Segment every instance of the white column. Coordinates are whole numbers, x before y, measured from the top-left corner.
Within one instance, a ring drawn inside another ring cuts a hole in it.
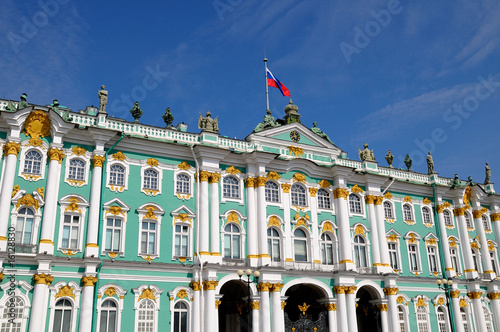
[[[454,213],[456,217],[457,224],[460,238],[460,242],[462,250],[462,254],[464,262],[465,267],[464,271],[466,279],[474,279],[478,276],[478,272],[475,270],[474,265],[468,232],[464,215],[466,208],[463,207],[454,209]]]
[[[492,314],[494,322],[494,326],[498,329],[500,326],[500,293],[498,292],[493,291],[488,293],[488,298],[491,300],[490,305],[492,310]]]
[[[247,234],[246,238],[247,246],[247,258],[249,261],[249,265],[255,267],[257,266],[258,258],[258,235],[257,224],[255,194],[255,179],[252,177],[245,179],[247,191]]]
[[[375,197],[372,195],[366,195],[365,200],[367,205],[368,217],[370,225],[370,232],[371,252],[374,271],[376,273],[380,273],[380,267],[382,267],[380,256],[380,246],[386,243],[386,241],[382,242],[379,242],[380,238],[378,235],[378,230],[375,210],[374,203]]]
[[[485,323],[483,310],[482,307],[481,300],[482,292],[480,291],[473,291],[468,293],[469,298],[473,299],[472,300],[472,305],[475,317],[476,317],[475,322],[475,331],[479,332],[480,331],[487,331],[486,323]]]
[[[490,215],[490,216],[493,227],[494,232],[497,243],[500,242],[500,213],[494,213]]]
[[[391,327],[391,331],[400,331],[398,321],[399,321],[398,316],[398,311],[396,298],[397,298],[398,291],[399,291],[397,287],[386,287],[385,289],[384,287],[384,292],[387,297],[388,303],[388,308],[389,324]]]
[[[336,332],[337,330],[336,308],[336,303],[332,303],[326,303],[325,305],[328,311],[328,317],[329,331],[332,332]]]
[[[290,195],[289,193],[291,185],[286,183],[281,185],[283,192],[283,200],[284,222],[284,229],[285,255],[285,261],[290,264],[294,261],[292,248],[291,237],[290,214]]]
[[[271,299],[272,315],[271,319],[272,325],[272,331],[284,331],[284,319],[283,312],[281,308],[281,289],[284,284],[278,283],[273,285],[270,289],[271,293]]]
[[[461,316],[459,300],[460,292],[459,290],[452,290],[450,291],[451,303],[451,308],[453,315],[453,319],[455,328],[455,332],[464,332],[463,325],[462,316]]]
[[[9,219],[12,194],[14,183],[17,160],[17,156],[20,150],[20,144],[12,141],[6,143],[3,148],[4,152],[4,172],[0,198],[0,251],[7,251],[7,230],[9,225],[10,217]]]
[[[94,276],[84,276],[81,280],[83,284],[81,299],[80,311],[79,328],[79,332],[92,332],[92,316],[93,310],[94,286],[98,279]]]
[[[259,301],[253,301],[251,302],[252,316],[252,331],[254,332],[258,332],[259,330],[259,311],[260,305]]]
[[[437,208],[438,222],[437,220],[440,231],[441,239],[441,243],[443,250],[444,259],[445,267],[444,265],[445,272],[448,277],[455,277],[457,272],[453,270],[450,254],[448,238],[447,231],[445,224],[443,212],[444,206],[442,205],[438,205]]]
[[[346,304],[348,320],[349,328],[349,332],[356,332],[358,331],[357,320],[356,310],[355,295],[357,287],[355,286],[347,286],[346,289]]]
[[[312,233],[312,247],[313,263],[319,265],[321,264],[320,241],[318,224],[317,207],[317,196],[318,188],[309,188],[310,195],[311,199],[311,203],[310,207],[311,211]]]
[[[65,155],[59,145],[52,144],[52,148],[48,152],[50,162],[49,163],[46,189],[45,192],[45,202],[39,248],[37,252],[42,253],[45,252],[51,256],[54,252],[54,231],[58,198],[60,177],[61,164]]]
[[[191,331],[194,332],[200,332],[200,296],[201,286],[199,282],[200,281],[194,281],[190,283],[190,287],[192,288],[193,292],[192,310],[191,321]]]
[[[35,284],[33,292],[33,297],[31,306],[31,310],[29,328],[28,332],[39,332],[44,325],[45,327],[45,316],[47,313],[48,287],[53,280],[52,276],[44,273],[40,273],[33,276],[34,281],[35,279]]]
[[[267,241],[267,228],[266,219],[267,213],[266,209],[265,192],[265,185],[267,178],[263,176],[259,176],[256,180],[257,206],[257,223],[259,238],[259,251],[260,265],[270,264],[271,260],[268,252]],[[261,307],[262,305],[262,299],[261,301]]]
[[[347,306],[346,308],[345,286],[335,286],[334,291],[337,297],[337,315],[338,331],[340,332],[349,331],[348,325]]]
[[[271,329],[270,312],[270,308],[269,289],[272,285],[268,282],[264,283],[259,283],[258,286],[260,294],[260,311],[259,315],[260,327],[260,331],[265,332],[269,332]]]
[[[85,256],[88,257],[94,255],[94,257],[99,257],[99,246],[98,242],[99,222],[99,213],[101,206],[101,196],[102,168],[105,160],[105,156],[94,153],[92,161],[93,168],[92,173],[91,191],[90,196],[89,214],[87,226],[87,240],[85,248]]]
[[[217,256],[220,260],[222,257],[220,250],[220,227],[219,204],[219,185],[220,173],[211,173],[210,180],[210,251],[212,256]]]
[[[207,281],[203,281],[203,288],[205,292],[204,297],[205,295],[205,301],[204,312],[205,316],[203,321],[207,331],[216,326],[218,326],[218,317],[216,307],[215,291],[215,287],[218,285],[218,281],[214,280],[209,280]]]
[[[347,189],[342,188],[338,188],[334,190],[334,199],[336,210],[336,220],[338,229],[339,237],[339,245],[340,253],[339,266],[340,270],[355,270],[355,265],[352,259],[352,250],[350,234],[350,224],[348,214],[348,206],[347,201],[348,193]]]
[[[382,332],[390,332],[389,329],[388,319],[387,304],[378,304],[377,307],[379,309],[381,318]]]
[[[481,255],[484,272],[484,278],[492,280],[496,277],[494,270],[493,272],[492,264],[484,227],[482,220],[482,210],[474,210],[473,213],[476,230],[477,235],[478,235],[481,246],[480,251],[481,249]]]
[[[200,171],[199,177],[200,185],[200,200],[199,198],[200,205],[199,214],[200,212],[199,221],[199,228],[200,234],[198,234],[199,238],[199,255],[210,255],[209,250],[209,202],[208,183],[210,172],[206,171]],[[211,307],[214,307],[213,300]]]
[[[385,224],[385,217],[382,204],[383,200],[383,196],[375,196],[374,205],[376,216],[376,221],[378,229],[378,233],[380,250],[380,258],[382,266],[380,269],[380,272],[384,271],[385,272],[393,272],[392,266],[390,264],[390,260],[388,248],[387,244]]]

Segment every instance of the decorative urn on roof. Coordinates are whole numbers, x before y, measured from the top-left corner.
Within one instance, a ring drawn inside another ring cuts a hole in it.
[[[286,124],[297,122],[301,123],[300,119],[300,115],[298,112],[298,106],[293,104],[292,99],[290,99],[289,103],[284,109],[284,110],[286,114],[284,118]]]

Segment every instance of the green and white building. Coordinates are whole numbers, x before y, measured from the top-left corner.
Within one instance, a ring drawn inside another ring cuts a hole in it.
[[[230,139],[214,132],[190,133],[184,124],[164,129],[113,118],[93,107],[76,113],[62,107],[30,105],[0,99],[0,169],[0,259],[3,263],[0,278],[0,331],[114,332],[119,331],[248,331],[328,331],[442,331],[479,332],[500,330],[500,304],[498,246],[500,239],[500,196],[495,193],[492,184],[482,185],[387,167],[376,162],[348,159],[346,152],[301,124],[298,117],[282,125],[249,134],[244,140]],[[259,271],[259,277],[239,277],[237,270]],[[436,280],[454,281],[446,292],[438,287]]]

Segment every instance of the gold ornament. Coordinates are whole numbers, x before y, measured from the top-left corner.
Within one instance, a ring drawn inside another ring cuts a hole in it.
[[[78,156],[84,155],[86,153],[86,149],[82,147],[78,146],[76,146],[72,148],[73,155],[74,154]]]
[[[233,175],[240,174],[241,174],[241,171],[233,166],[228,167],[225,171],[225,172]]]
[[[281,185],[284,193],[289,193],[291,186],[292,185],[284,183],[282,184]]]
[[[210,178],[209,184],[210,183],[219,183],[219,182],[221,175],[222,174],[218,173],[214,172],[215,173],[211,173]]]
[[[109,287],[105,290],[104,295],[108,295],[106,296],[111,297],[117,295],[117,291],[116,291],[115,287],[111,286]]]
[[[298,305],[299,310],[301,311],[304,316],[306,312],[310,306],[311,305],[307,305],[304,301],[303,305]]]
[[[36,110],[31,112],[27,118],[25,122],[25,126],[23,131],[27,136],[38,139],[42,137],[50,136],[50,120],[47,113],[40,110]]]
[[[191,166],[185,161],[182,161],[181,163],[177,165],[178,168],[184,170],[189,170]]]
[[[179,299],[183,299],[189,296],[188,295],[188,294],[186,290],[182,289],[177,292],[176,297],[181,298]]]
[[[32,194],[26,193],[22,198],[17,201],[16,208],[17,209],[21,206],[32,206],[36,208],[38,211],[39,205],[38,201],[31,195]]]
[[[126,157],[121,150],[117,152],[112,155],[113,160],[118,160],[123,161],[127,158]]]
[[[386,296],[393,295],[397,295],[399,291],[400,290],[396,287],[387,287],[385,288],[384,289],[384,293]]]
[[[159,161],[158,160],[154,158],[151,158],[146,161],[146,162],[149,166],[153,167],[157,167],[159,165]]]
[[[81,278],[81,282],[82,282],[84,287],[87,286],[95,286],[93,285],[97,282],[97,278],[93,276],[85,276]]]
[[[356,184],[351,188],[351,192],[354,193],[361,193],[364,191]]]
[[[197,281],[192,281],[189,285],[193,290],[194,291],[199,291],[201,290],[201,286],[199,282]]]
[[[70,297],[74,299],[75,299],[75,294],[73,293],[73,289],[68,285],[64,285],[66,286],[61,287],[58,292],[55,296],[55,300],[56,299],[60,297]]]
[[[199,176],[200,182],[208,182],[209,178],[211,174],[210,172],[206,171],[200,171]]]
[[[94,155],[92,159],[93,167],[102,167],[104,163],[105,159],[105,156],[95,155]]]
[[[13,154],[17,156],[21,148],[20,143],[12,142],[8,142],[3,146],[4,156],[9,156],[7,155]]]
[[[431,204],[431,202],[429,198],[425,197],[423,200],[423,204],[427,204],[425,205]]]
[[[15,185],[13,189],[11,197],[14,197],[20,189],[20,186],[19,185]]]
[[[275,171],[270,171],[267,176],[267,178],[273,180],[277,180],[281,178],[281,176]]]
[[[304,153],[302,148],[293,146],[288,146],[287,148],[289,149],[291,157],[292,156],[299,157]]]
[[[53,280],[53,276],[52,276],[48,274],[42,273],[40,274],[35,274],[33,277],[34,282],[35,280],[35,284],[44,284],[49,285],[51,284]]]
[[[333,193],[334,193],[334,199],[336,199],[343,198],[347,200],[348,194],[349,196],[349,191],[347,189],[343,188],[338,188],[336,189],[335,189]]]
[[[156,296],[154,294],[153,290],[149,288],[145,288],[147,289],[144,289],[138,299],[138,303],[141,299],[151,299],[155,301],[156,303]]]
[[[309,188],[309,190],[311,197],[316,197],[318,190],[317,188]]]

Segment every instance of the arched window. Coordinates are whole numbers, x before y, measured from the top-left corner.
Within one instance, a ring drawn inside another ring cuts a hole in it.
[[[275,182],[271,181],[267,181],[265,184],[265,195],[266,201],[271,202],[279,202],[279,188],[277,184]]]
[[[450,253],[450,260],[451,258],[452,267],[457,273],[461,273],[460,263],[459,262],[458,251],[456,247],[449,247]],[[477,269],[476,270],[477,272]]]
[[[41,168],[42,158],[41,154],[37,151],[33,150],[27,152],[25,156],[23,173],[34,174],[41,174]]]
[[[176,193],[183,194],[190,194],[190,178],[185,174],[179,174],[177,175],[176,188]]]
[[[470,331],[469,324],[469,316],[465,308],[461,307],[463,308],[460,308],[460,312],[462,320],[463,328],[464,332],[468,332]]]
[[[418,332],[430,332],[429,326],[428,315],[428,314],[425,307],[423,306],[418,306],[416,311]]]
[[[394,219],[394,216],[392,206],[390,202],[384,201],[383,203],[384,211],[384,215],[386,219]]]
[[[72,319],[72,315],[73,307],[70,301],[66,299],[61,299],[55,303],[54,319],[52,332],[68,332],[72,331],[72,325],[71,327]]]
[[[361,268],[363,267],[367,267],[367,261],[366,246],[366,242],[365,238],[360,235],[356,235],[354,238],[354,257],[356,266]]]
[[[137,318],[137,331],[146,332],[151,332],[155,330],[155,317],[154,313],[155,307],[153,300],[149,299],[142,299],[138,309]]]
[[[404,204],[403,206],[404,220],[407,221],[413,221],[413,215],[411,207],[409,204]]]
[[[331,201],[329,192],[322,188],[318,190],[317,198],[318,200],[318,207],[321,209],[331,209]]]
[[[73,214],[65,214],[63,222],[63,230],[61,248],[74,250],[79,248],[80,221],[80,216]]]
[[[356,213],[360,214],[362,213],[361,206],[361,201],[359,197],[355,194],[351,194],[347,197],[349,197],[349,204],[350,212],[352,213]]]
[[[152,169],[148,169],[144,171],[143,185],[143,189],[156,190],[158,190],[158,173],[156,170]]]
[[[437,313],[438,331],[441,332],[447,332],[446,314],[445,313],[443,308],[438,306]]]
[[[487,329],[487,332],[493,332],[493,325],[492,321],[491,314],[487,307],[484,306],[482,307],[484,316]]]
[[[72,159],[69,164],[69,167],[68,178],[72,180],[76,180],[83,181],[85,177],[85,163],[83,160],[79,159]]]
[[[125,169],[123,166],[115,164],[110,166],[109,183],[111,185],[120,186],[124,186],[125,184]]]
[[[481,263],[480,261],[480,257],[477,250],[475,248],[471,248],[472,256],[474,265],[474,269],[478,272],[481,273],[482,269]]]
[[[21,208],[17,214],[16,231],[16,235],[15,239],[17,244],[28,245],[32,243],[33,232],[34,228],[34,213],[31,209],[27,208]]]
[[[294,183],[291,188],[291,204],[297,206],[306,206],[306,189],[301,185],[297,183]]]
[[[239,180],[232,176],[226,176],[223,181],[223,197],[232,198],[239,198]]]
[[[327,265],[333,265],[334,261],[333,253],[333,249],[334,247],[332,239],[330,235],[326,233],[322,233],[320,239],[321,254],[322,260],[322,264]]]
[[[100,315],[99,332],[117,332],[117,305],[113,300],[107,299],[102,303],[101,308]]]
[[[308,260],[307,249],[307,236],[305,232],[301,229],[296,229],[294,233],[294,253],[295,261],[298,262],[305,262]]]
[[[470,216],[469,213],[464,213],[465,217],[466,225],[468,229],[473,229],[474,227]]]
[[[188,330],[188,309],[187,305],[183,302],[180,302],[180,301],[175,304],[174,309],[174,332],[187,332]]]
[[[0,331],[5,332],[13,332],[24,331],[23,327],[26,323],[26,319],[22,316],[24,316],[25,305],[23,299],[17,296],[15,297],[10,297],[5,301],[1,319],[0,320]]]
[[[225,226],[224,231],[224,257],[234,259],[240,259],[241,257],[240,242],[241,236],[239,228],[233,223],[230,223]]]
[[[483,225],[485,231],[491,231],[490,224],[486,216],[483,213],[482,217],[482,221]]]
[[[422,210],[422,215],[424,224],[432,224],[432,222],[430,210],[428,207],[423,207]]]
[[[495,248],[492,248],[494,249],[489,251],[491,262],[491,263],[493,270],[495,273],[496,275],[498,272],[497,263],[496,252]]]
[[[268,252],[271,257],[272,262],[273,261],[278,262],[280,261],[280,237],[278,232],[274,227],[273,229],[272,227],[267,229],[267,233],[268,239],[267,238],[268,247]]]
[[[399,329],[400,332],[405,332],[407,331],[406,326],[405,311],[401,305],[398,305],[398,324],[400,328]]]
[[[453,220],[452,220],[450,211],[446,210],[443,211],[444,222],[446,226],[453,226]]]

